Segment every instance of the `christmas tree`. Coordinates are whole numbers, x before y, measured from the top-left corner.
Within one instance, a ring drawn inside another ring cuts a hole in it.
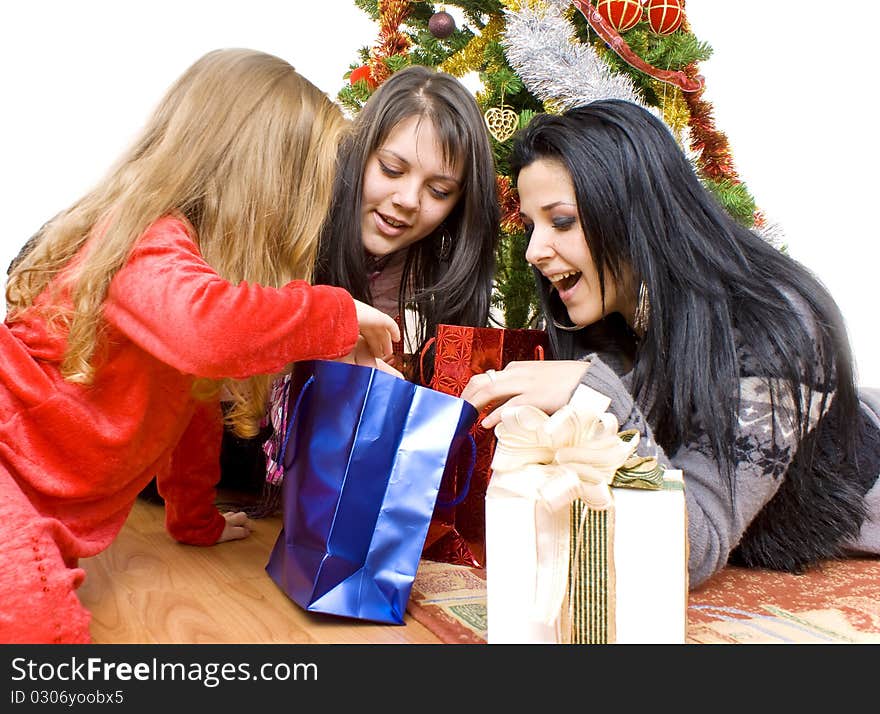
[[[704,98],[705,83],[698,66],[711,55],[711,47],[691,33],[682,0],[478,0],[438,3],[403,0],[353,0],[378,23],[379,33],[373,45],[363,47],[346,76],[348,83],[339,91],[338,100],[354,114],[390,74],[409,64],[430,65],[460,78],[475,72],[481,83],[475,97],[485,117],[495,155],[499,201],[502,207],[494,305],[505,327],[534,327],[539,313],[532,274],[525,260],[526,239],[518,212],[518,201],[508,168],[512,136],[538,112],[557,112],[598,99],[617,98],[636,102],[659,114],[688,153],[701,180],[735,219],[750,228],[762,228],[763,219],[751,195],[735,171],[726,136],[715,127],[711,106]]]

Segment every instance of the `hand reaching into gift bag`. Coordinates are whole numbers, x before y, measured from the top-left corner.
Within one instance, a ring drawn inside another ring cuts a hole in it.
[[[359,331],[361,337],[365,343],[371,356],[380,359],[385,359],[391,356],[393,352],[393,343],[400,340],[400,329],[394,319],[377,309],[358,300],[354,300]],[[356,345],[355,351],[359,350]],[[359,339],[358,344],[363,341]]]
[[[360,336],[353,350],[345,356],[339,358],[335,361],[378,369],[399,378],[403,379],[404,375],[383,359],[374,355],[363,336]]]
[[[480,422],[485,429],[493,429],[501,420],[501,412],[506,406],[529,405],[536,407],[549,414],[553,414],[568,402],[589,367],[589,363],[576,360],[572,361],[537,360],[511,362],[502,370],[491,370],[471,377],[460,397],[471,403],[480,413],[490,404],[494,407]]]

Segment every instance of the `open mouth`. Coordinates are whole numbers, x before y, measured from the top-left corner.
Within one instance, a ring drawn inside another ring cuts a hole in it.
[[[407,226],[407,224],[380,213],[377,211],[377,215],[388,225],[394,228],[402,228]]]
[[[582,274],[580,271],[571,271],[570,272],[562,273],[552,276],[548,276],[548,279],[556,290],[559,292],[564,292],[572,288],[579,280]]]

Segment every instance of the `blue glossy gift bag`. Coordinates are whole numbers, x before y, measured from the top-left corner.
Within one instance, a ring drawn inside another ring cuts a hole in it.
[[[466,401],[370,368],[331,361],[313,361],[299,364],[296,371],[303,388],[290,390],[290,417],[283,449],[283,526],[265,569],[275,582],[294,601],[306,610],[401,625],[447,460],[460,448],[473,449],[468,432],[478,414]]]

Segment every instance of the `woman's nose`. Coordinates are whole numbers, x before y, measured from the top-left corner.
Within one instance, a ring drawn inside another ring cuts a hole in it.
[[[536,227],[532,231],[525,254],[526,259],[528,263],[537,267],[543,262],[553,257],[554,253],[553,245],[547,232]]]
[[[417,209],[419,205],[419,189],[417,182],[404,179],[399,181],[395,187],[395,192],[392,197],[392,203],[397,206],[403,209],[412,211]]]

